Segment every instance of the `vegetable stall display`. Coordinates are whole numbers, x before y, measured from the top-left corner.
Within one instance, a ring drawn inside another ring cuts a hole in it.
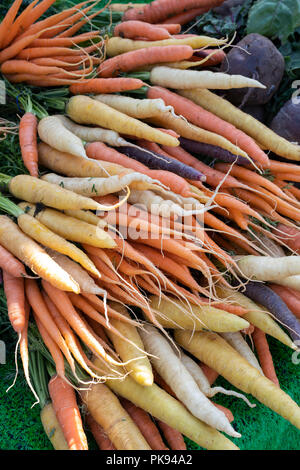
[[[235,39],[195,29],[228,2],[218,0],[155,1],[140,5],[69,1],[63,6],[59,0],[36,0],[25,4],[19,0],[0,10],[0,70],[9,96],[0,123],[1,172],[0,177],[0,261],[3,289],[0,326],[22,364],[3,401],[13,393],[23,372],[28,394],[41,407],[40,420],[53,448],[75,450],[185,450],[194,446],[210,450],[235,450],[248,447],[242,443],[252,416],[261,417],[257,410],[268,410],[295,433],[300,429],[299,395],[293,396],[280,375],[269,342],[278,346],[285,360],[297,354],[300,342],[299,291],[300,181],[300,143],[289,140],[245,110],[246,97],[278,97],[280,83],[273,89],[264,76],[238,69],[229,55],[237,50]],[[237,424],[239,402],[246,408],[247,421]],[[244,101],[238,105],[232,97],[242,92]],[[299,366],[293,361],[293,374],[299,378]],[[284,367],[287,382],[290,369],[286,363]],[[253,61],[259,52],[253,47]],[[224,67],[228,59],[231,70]]]

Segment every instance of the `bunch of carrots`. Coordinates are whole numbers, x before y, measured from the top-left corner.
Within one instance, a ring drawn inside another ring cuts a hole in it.
[[[226,42],[202,36],[179,35],[181,22],[175,20],[185,7],[190,14],[197,6],[207,10],[222,2],[176,2],[157,0],[144,7],[125,10],[122,23],[114,27],[114,36],[105,43],[108,59],[100,61],[98,77],[69,83],[71,95],[64,113],[39,119],[29,111],[20,119],[19,140],[23,161],[29,173],[12,177],[0,173],[0,220],[0,259],[9,318],[16,333],[26,380],[42,410],[42,423],[55,449],[87,450],[86,423],[101,449],[185,449],[182,434],[206,449],[238,449],[227,436],[242,437],[232,426],[233,413],[210,400],[217,393],[232,395],[254,406],[244,394],[250,394],[300,429],[299,407],[279,386],[266,334],[296,351],[300,335],[299,308],[300,275],[299,240],[300,204],[299,189],[286,183],[300,182],[300,173],[297,164],[270,160],[266,150],[289,160],[300,160],[300,146],[290,143],[213,92],[217,89],[264,87],[260,82],[244,77],[218,73],[206,68],[223,60]],[[17,19],[16,2],[6,17],[20,25],[40,5],[50,5],[44,0],[37,6],[30,4]],[[49,25],[57,27],[76,14],[71,9],[53,22],[41,25],[41,41]],[[241,392],[212,386],[219,373]],[[29,353],[28,343],[36,345],[37,353]],[[20,27],[11,41],[16,45]],[[30,23],[24,34],[39,23]],[[248,345],[247,336],[253,341],[253,349]]]
[[[78,4],[73,7],[43,19],[43,16],[56,0],[34,0],[19,14],[23,0],[15,0],[0,25],[0,58],[1,72],[10,82],[17,83],[25,82],[34,86],[43,87],[66,85],[73,83],[92,74],[95,66],[100,64],[103,59],[105,42],[98,30],[92,30],[83,33],[77,34],[84,25],[91,23],[92,19],[101,13],[101,8],[89,15],[90,10],[97,7],[99,0],[93,2],[89,0]]]

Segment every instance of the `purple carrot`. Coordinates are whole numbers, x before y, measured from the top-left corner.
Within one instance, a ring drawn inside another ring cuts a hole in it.
[[[290,335],[294,341],[296,340],[300,341],[300,323],[284,302],[272,289],[268,287],[264,284],[260,282],[249,281],[246,285],[244,291],[241,287],[241,292],[255,302],[258,302],[269,310],[279,322],[289,330]]]
[[[138,147],[134,146],[118,146],[118,151],[124,154],[129,157],[134,159],[154,170],[163,170],[172,172],[184,178],[191,180],[201,181],[205,181],[206,179],[205,175],[201,173],[197,170],[175,159]]]
[[[220,147],[209,144],[204,143],[195,141],[181,137],[180,138],[180,143],[183,148],[188,152],[200,155],[207,156],[213,159],[220,160],[227,163],[231,163],[236,162],[237,164],[250,166],[248,165],[252,163],[245,157],[235,155],[228,151]]]

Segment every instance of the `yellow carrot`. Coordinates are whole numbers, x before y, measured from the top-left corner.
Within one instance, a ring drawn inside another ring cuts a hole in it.
[[[241,330],[248,327],[249,323],[242,318],[206,304],[200,307],[199,305],[190,304],[192,311],[190,311],[188,306],[182,302],[170,297],[167,301],[166,297],[160,300],[158,296],[150,296],[150,304],[157,319],[164,328],[176,328],[180,327],[188,329],[204,330],[208,329],[219,332],[233,332]]]
[[[47,435],[55,450],[69,450],[68,446],[61,428],[55,414],[55,412],[51,403],[47,403],[43,408],[40,415],[41,421],[46,434]]]
[[[179,141],[174,137],[159,130],[155,129],[144,123],[136,119],[130,117],[106,105],[87,96],[82,95],[72,96],[67,105],[66,111],[70,118],[74,121],[81,124],[89,124],[102,126],[106,128],[114,130],[121,133],[134,136],[164,145],[175,146],[179,146]]]
[[[78,284],[47,254],[43,248],[23,233],[15,223],[8,216],[0,216],[0,243],[9,251],[26,265],[35,273],[57,288],[62,290],[74,292],[78,294],[80,291]]]
[[[39,221],[59,236],[72,241],[80,243],[86,243],[90,245],[102,248],[114,248],[116,245],[110,235],[100,228],[75,218],[71,217],[53,209],[43,208],[38,212],[35,205],[27,203],[23,203],[22,207],[31,215],[36,217]]]
[[[116,351],[124,363],[130,360],[130,362],[126,367],[127,371],[130,372],[131,377],[138,383],[145,386],[150,386],[153,382],[153,376],[151,364],[146,354],[144,355],[132,345],[125,341],[107,328],[106,331],[114,346]],[[144,350],[144,345],[136,327],[124,322],[119,321],[115,319],[110,319],[111,325],[117,329],[127,338],[139,347],[139,349]],[[123,315],[129,318],[126,308],[116,302],[111,302],[110,306]]]
[[[27,214],[23,214],[18,217],[18,224],[22,231],[34,240],[38,242],[45,247],[50,248],[68,256],[80,264],[94,275],[99,278],[101,275],[93,263],[85,253],[76,246],[55,233],[48,228],[31,215]],[[19,206],[24,210],[28,207],[27,203],[20,203]]]
[[[215,370],[233,385],[246,393],[252,394],[256,398],[262,403],[289,421],[300,430],[300,409],[296,403],[283,391],[272,382],[264,376],[234,349],[222,338],[217,334],[210,332],[196,332],[193,336],[189,331],[175,330],[175,339],[181,346],[207,365]]]
[[[103,206],[90,198],[82,196],[51,183],[28,175],[17,175],[10,180],[8,186],[9,192],[18,199],[33,203],[43,203],[43,204],[60,210],[69,209],[80,209],[103,210]]]
[[[110,389],[104,384],[99,383],[91,386],[88,390],[81,392],[81,396],[94,420],[101,426],[117,450],[151,450],[151,449],[141,433],[127,412],[121,405],[118,399]]]
[[[194,417],[181,403],[155,384],[148,387],[144,387],[136,383],[129,375],[123,380],[107,380],[107,384],[114,392],[130,401],[139,407],[143,409],[159,420],[162,421],[178,431],[199,445],[209,450],[237,450],[238,448],[227,438],[216,430]]]
[[[300,158],[300,146],[293,144],[277,134],[265,125],[240,109],[231,104],[230,102],[208,90],[197,89],[191,90],[186,90],[180,94],[193,101],[197,104],[240,129],[257,141],[263,148],[268,149],[276,154],[289,159],[298,161]]]
[[[179,39],[174,38],[156,41],[148,41],[125,39],[127,38],[114,37],[109,39],[106,46],[106,52],[109,57],[115,56],[124,53],[144,48],[152,47],[156,47],[172,45],[188,45],[195,49],[200,48],[206,46],[216,46],[225,44],[227,41],[225,40],[212,38],[204,36],[195,36],[193,37],[187,37]]]

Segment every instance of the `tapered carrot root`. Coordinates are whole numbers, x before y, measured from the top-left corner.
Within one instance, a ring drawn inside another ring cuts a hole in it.
[[[192,338],[190,332],[177,330],[175,334],[176,341],[193,355],[214,369],[235,386],[244,392],[251,394],[264,404],[276,412],[289,421],[300,430],[300,410],[297,404],[284,392],[271,381],[265,377],[261,375],[259,371],[251,365],[223,339],[215,333],[203,332],[196,332]]]
[[[84,432],[81,418],[78,406],[76,402],[76,398],[74,389],[68,383],[57,376],[51,378],[48,386],[54,409],[64,434],[70,450],[88,450],[87,440]]]

